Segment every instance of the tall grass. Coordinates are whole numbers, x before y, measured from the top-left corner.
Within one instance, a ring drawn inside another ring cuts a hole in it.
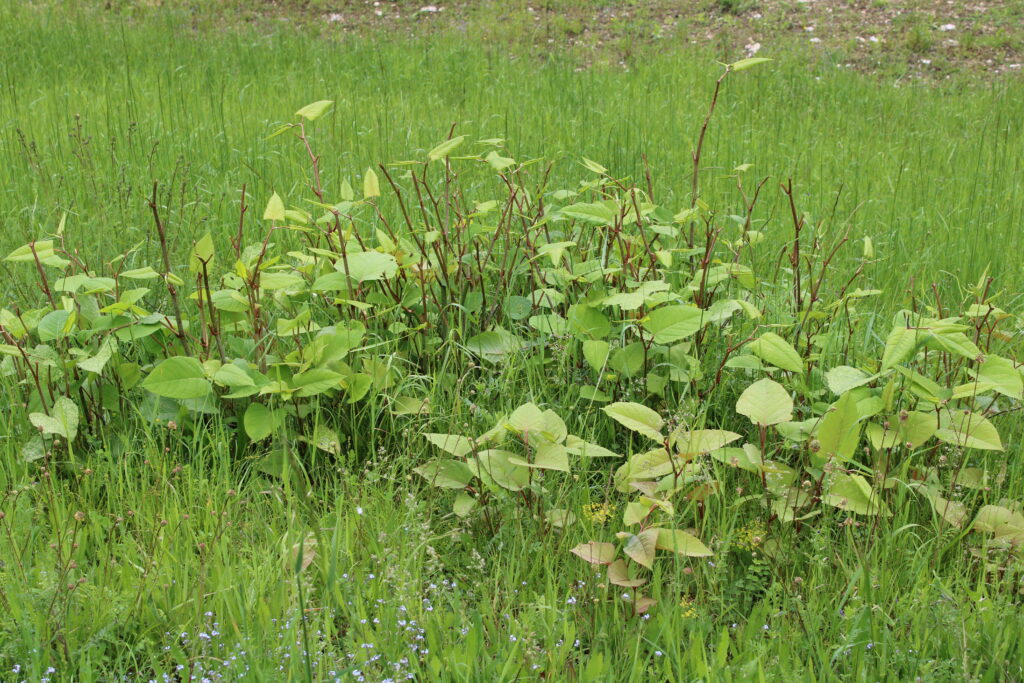
[[[328,97],[338,102],[333,115],[318,131],[327,181],[336,184],[379,162],[399,160],[442,139],[453,124],[470,137],[506,137],[517,157],[565,157],[553,180],[571,177],[573,160],[592,157],[621,175],[642,176],[641,155],[647,155],[660,199],[686,196],[690,154],[702,115],[704,98],[717,73],[712,54],[684,47],[643,55],[621,68],[581,68],[554,53],[544,59],[517,56],[447,33],[416,42],[311,39],[287,25],[272,31],[194,32],[184,15],[156,13],[131,24],[85,11],[49,13],[12,4],[2,9],[4,24],[15,29],[4,59],[0,105],[0,218],[5,224],[0,246],[14,245],[53,227],[63,211],[70,211],[69,234],[88,236],[97,249],[143,239],[148,217],[143,195],[156,178],[172,197],[171,230],[182,245],[209,228],[228,230],[235,220],[241,185],[258,197],[289,190],[303,165],[302,154],[265,139],[275,122],[287,119],[300,103]],[[827,62],[788,58],[750,80],[731,84],[710,132],[704,165],[707,191],[732,189],[725,175],[738,164],[752,163],[756,174],[795,179],[803,208],[816,217],[831,215],[834,201],[837,225],[850,221],[854,235],[871,235],[892,268],[880,285],[894,298],[914,282],[927,286],[942,275],[975,281],[986,268],[1012,289],[1020,283],[1020,270],[1000,256],[1021,249],[1021,166],[1024,155],[1024,84],[1021,79],[933,86],[869,79]],[[765,195],[782,210],[778,191]]]

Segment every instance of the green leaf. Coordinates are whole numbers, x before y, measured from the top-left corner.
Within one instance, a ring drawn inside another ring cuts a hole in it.
[[[208,231],[202,238],[196,242],[190,255],[189,262],[190,272],[194,274],[201,271],[204,263],[211,264],[215,253],[214,243],[211,235]]]
[[[466,342],[466,348],[472,353],[492,362],[499,362],[506,356],[516,352],[522,348],[523,344],[519,338],[504,330],[497,329],[491,331],[483,332],[472,337]]]
[[[779,368],[792,372],[800,373],[804,372],[803,362],[795,348],[787,341],[775,333],[768,332],[748,344],[749,350],[764,361]]]
[[[381,195],[378,178],[375,172],[372,168],[367,168],[364,174],[363,183],[363,193],[364,199],[368,199],[379,196]]]
[[[847,462],[853,455],[859,441],[860,431],[859,414],[855,397],[853,392],[847,392],[831,408],[822,421],[817,434],[819,451],[812,454],[812,460],[817,466],[821,466],[831,458]]]
[[[687,557],[706,557],[714,554],[698,538],[684,531],[676,529],[657,529],[657,540],[656,545],[657,549],[672,551]]]
[[[117,348],[117,343],[114,338],[108,337],[102,342],[96,354],[88,358],[78,361],[77,366],[85,371],[97,374],[101,373],[114,352]]]
[[[333,104],[333,100],[321,100],[309,104],[296,111],[294,115],[313,121],[322,116],[329,108]]]
[[[943,413],[940,426],[935,433],[936,438],[944,442],[965,448],[1002,451],[1003,447],[997,430],[986,418],[979,414],[956,411]]]
[[[686,430],[678,427],[670,436],[670,444],[676,450],[677,454],[688,455],[696,455],[715,451],[740,438],[739,434],[730,431],[701,429],[695,430]]]
[[[248,437],[254,442],[259,442],[271,435],[275,429],[283,423],[284,415],[277,411],[272,411],[263,404],[253,402],[247,408],[243,418],[243,426]]]
[[[764,378],[752,384],[742,393],[737,402],[736,411],[750,419],[753,423],[764,426],[773,425],[792,420],[793,403],[789,394],[782,385],[768,378]]]
[[[866,480],[860,475],[839,474],[832,478],[826,494],[823,498],[823,502],[832,506],[858,514],[874,516],[880,514],[888,516],[888,510],[884,503]]]
[[[474,447],[472,440],[467,437],[459,435],[435,433],[424,433],[423,436],[431,443],[442,450],[457,457],[463,457],[472,452]]]
[[[636,534],[620,533],[619,535],[625,538],[625,543],[623,549],[624,553],[639,564],[649,569],[652,568],[659,534],[659,529],[648,529]]]
[[[978,371],[978,379],[991,385],[994,390],[1011,398],[1021,399],[1024,392],[1024,384],[1020,373],[1011,360],[994,355],[988,355]]]
[[[197,359],[191,357],[178,356],[167,359],[158,364],[141,383],[142,387],[159,396],[176,399],[188,399],[205,397],[211,390],[211,384],[206,378],[202,366]]]
[[[469,483],[474,475],[466,463],[444,458],[437,458],[412,470],[428,481],[431,485],[442,488],[457,489],[464,489]]]
[[[603,371],[608,359],[610,346],[608,342],[603,340],[585,340],[582,345],[582,349],[585,360],[594,370],[599,372]]]
[[[607,565],[611,564],[615,559],[616,550],[614,544],[594,541],[590,541],[577,545],[569,551],[592,564]]]
[[[281,222],[285,220],[285,208],[281,198],[275,191],[268,201],[263,216],[263,220],[270,220],[276,222]]]
[[[434,161],[446,157],[464,141],[465,136],[461,135],[445,141],[439,144],[427,153],[429,161]]]
[[[375,251],[354,252],[347,255],[348,269],[348,275],[356,282],[374,281],[391,279],[397,273],[398,265],[394,256]]]
[[[628,568],[624,560],[618,559],[613,562],[608,568],[608,578],[609,582],[615,585],[634,588],[646,584],[648,580],[646,577],[630,578]],[[598,678],[588,678],[585,680],[598,680]]]
[[[330,390],[340,388],[343,375],[326,368],[314,368],[296,375],[291,380],[291,385],[296,391],[296,395],[300,397],[307,397],[321,394]]]
[[[663,419],[654,411],[641,404],[629,402],[617,402],[601,408],[605,413],[627,428],[638,433],[642,434],[659,443],[664,440],[661,430],[664,425]]]
[[[536,446],[532,460],[518,456],[512,456],[507,459],[510,463],[524,467],[570,472],[567,450],[565,446],[542,439]]]
[[[608,318],[600,310],[584,304],[575,304],[567,310],[567,319],[571,329],[577,334],[596,339],[604,338],[611,332],[611,324]]]
[[[513,159],[500,156],[496,151],[491,151],[486,155],[485,160],[494,170],[500,173],[510,166],[515,165],[515,160]]]
[[[749,58],[742,59],[728,65],[729,70],[736,72],[742,71],[753,67],[760,64],[772,61],[770,58],[758,57],[751,57]]]
[[[589,223],[601,225],[612,225],[617,217],[617,213],[606,205],[598,202],[599,203],[578,203],[567,206],[559,210],[560,215],[573,219]]]
[[[911,358],[922,336],[920,330],[898,325],[889,332],[882,358],[881,371],[890,369]]]
[[[63,437],[68,441],[73,441],[76,436],[79,423],[79,410],[77,405],[67,397],[59,396],[54,403],[49,415],[42,413],[30,413],[29,418],[31,423],[38,428],[45,434],[51,435],[55,434]]]
[[[643,327],[653,335],[655,344],[667,344],[676,342],[691,336],[699,330],[703,321],[704,311],[696,306],[680,305],[658,307],[644,319]]]
[[[849,366],[838,366],[828,371],[825,375],[826,383],[831,391],[838,396],[843,394],[850,390],[866,384],[875,378],[857,368]]]

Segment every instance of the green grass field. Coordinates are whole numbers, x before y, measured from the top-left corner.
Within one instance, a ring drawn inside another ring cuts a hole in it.
[[[726,74],[709,122],[695,184],[693,155],[724,61],[737,62],[743,49],[676,40],[586,53],[515,37],[517,24],[495,18],[495,35],[458,30],[326,33],[303,22],[166,8],[113,12],[70,3],[1,3],[7,39],[0,61],[0,257],[0,390],[10,408],[0,415],[0,681],[351,680],[1023,680],[1024,482],[1021,448],[1024,216],[1024,78],[968,68],[943,82],[853,69],[789,41],[757,54],[774,60]],[[299,107],[325,99],[331,106],[299,116]]]

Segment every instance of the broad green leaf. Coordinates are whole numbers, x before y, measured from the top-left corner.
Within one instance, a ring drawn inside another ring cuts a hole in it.
[[[639,564],[649,569],[653,566],[659,529],[648,529],[636,534],[620,533],[619,536],[624,537],[625,541],[623,548],[624,553]]]
[[[804,373],[803,362],[795,348],[787,341],[775,333],[768,332],[746,345],[749,350],[764,361],[781,369],[798,373]]]
[[[608,342],[603,340],[585,340],[582,345],[583,356],[591,368],[599,372],[603,371],[608,359],[610,346]]]
[[[507,451],[496,449],[489,449],[478,453],[474,463],[469,463],[471,470],[483,480],[510,491],[519,491],[527,487],[530,481],[530,474],[529,469],[511,463],[510,459],[515,455]]]
[[[859,414],[854,392],[846,392],[825,415],[817,432],[818,452],[812,454],[812,460],[818,467],[832,458],[842,461],[848,461],[853,455],[859,441],[860,433]]]
[[[648,579],[644,577],[630,578],[628,568],[624,560],[617,558],[608,568],[607,573],[609,582],[615,585],[633,588],[641,586],[647,583]]]
[[[500,362],[506,356],[520,350],[523,345],[523,341],[516,336],[504,330],[498,329],[490,331],[483,332],[472,337],[466,341],[466,348],[471,352],[491,362]]]
[[[643,323],[644,328],[653,335],[655,344],[668,344],[676,342],[691,336],[697,332],[701,327],[704,315],[704,311],[696,306],[680,305],[658,307],[646,317]]]
[[[888,508],[862,476],[854,474],[838,474],[832,478],[822,502],[835,507],[858,514],[872,516],[879,515],[888,516]]]
[[[451,152],[455,150],[464,140],[465,136],[461,135],[452,138],[441,143],[428,152],[428,160],[433,161],[449,156]]]
[[[397,273],[398,265],[394,256],[375,251],[353,252],[347,255],[348,276],[357,282],[373,281],[391,279]]]
[[[296,111],[295,115],[311,121],[315,120],[322,116],[329,108],[333,102],[332,100],[321,100],[309,104]]]
[[[298,397],[307,397],[321,394],[330,390],[340,388],[343,375],[325,368],[314,368],[296,375],[291,380],[291,385]]]
[[[659,443],[663,441],[665,437],[660,432],[665,423],[658,413],[641,404],[629,402],[617,402],[601,408],[605,413],[627,428],[638,433],[642,434]]]
[[[458,516],[462,518],[467,517],[472,510],[477,504],[477,499],[470,495],[465,491],[461,491],[456,497],[453,506],[453,512]]]
[[[826,383],[831,391],[838,396],[843,394],[850,390],[866,384],[873,380],[874,378],[861,370],[857,368],[849,366],[838,366],[828,371],[825,375]]]
[[[576,333],[590,338],[599,339],[606,337],[611,331],[611,324],[608,318],[600,310],[584,304],[575,304],[567,310],[567,320],[572,330]]]
[[[379,180],[375,172],[372,168],[367,168],[364,174],[363,183],[363,193],[364,199],[368,199],[380,196]]]
[[[73,441],[76,436],[79,423],[79,410],[77,405],[67,397],[59,396],[55,401],[48,415],[43,413],[30,413],[29,418],[31,423],[45,434],[62,436],[68,441]]]
[[[283,414],[271,410],[262,404],[253,402],[247,408],[243,418],[243,426],[248,437],[254,442],[259,442],[271,435],[276,428],[283,422]]]
[[[612,225],[617,217],[617,213],[603,203],[598,202],[596,203],[578,203],[567,206],[559,210],[559,214],[568,218],[599,225]]]
[[[591,564],[608,565],[612,563],[615,559],[616,549],[614,544],[602,542],[590,541],[577,545],[569,551]]]
[[[194,274],[202,271],[203,263],[212,264],[215,253],[214,243],[211,235],[208,231],[202,238],[196,242],[191,252],[189,259],[189,264],[190,272]]]
[[[263,220],[270,220],[276,222],[281,222],[285,220],[285,209],[284,204],[280,196],[275,191],[268,201],[263,216]]]
[[[988,355],[978,371],[978,379],[989,384],[998,392],[1011,398],[1021,399],[1024,392],[1024,384],[1020,373],[1011,360],[994,355]]]
[[[935,435],[941,441],[961,447],[966,448],[1001,451],[1003,447],[997,430],[991,422],[981,415],[974,413],[967,413],[957,411],[943,413],[940,427],[936,430]]]
[[[673,431],[670,437],[670,444],[679,455],[697,455],[714,451],[740,438],[739,434],[730,431],[701,429],[695,430],[686,430],[681,427]]]
[[[497,152],[493,150],[486,155],[485,160],[494,170],[500,173],[510,166],[515,165],[515,160],[513,159],[500,156]]]
[[[458,457],[463,457],[472,452],[474,447],[471,439],[460,435],[433,433],[424,433],[423,436],[434,445],[444,451]]]
[[[687,557],[707,557],[713,554],[708,547],[701,542],[698,538],[684,531],[676,529],[657,529],[657,540],[656,545],[657,549],[672,551]]]
[[[897,324],[890,332],[887,338],[882,360],[881,370],[885,371],[898,365],[911,358],[921,338],[921,331]]]
[[[544,432],[547,425],[546,418],[543,412],[536,405],[531,402],[522,405],[515,409],[509,417],[507,422],[508,426],[521,435],[526,435],[533,434],[538,435]]]
[[[190,357],[176,356],[167,359],[158,364],[141,383],[142,387],[159,396],[176,399],[185,399],[200,398],[210,393],[212,387],[203,370],[202,366],[197,359]]]
[[[782,385],[768,378],[763,378],[747,387],[738,399],[736,407],[737,412],[747,417],[755,424],[764,426],[773,425],[792,420],[793,403],[789,394]]]
[[[96,354],[88,358],[78,361],[77,366],[85,371],[97,374],[101,373],[115,350],[117,350],[117,343],[114,338],[108,337],[102,342]]]
[[[437,458],[412,470],[428,481],[432,485],[442,488],[457,489],[463,489],[467,486],[474,475],[466,463],[443,458]]]
[[[516,456],[509,457],[509,462],[516,465],[540,469],[545,469],[569,472],[570,468],[567,449],[563,445],[543,440],[535,447],[532,459]]]

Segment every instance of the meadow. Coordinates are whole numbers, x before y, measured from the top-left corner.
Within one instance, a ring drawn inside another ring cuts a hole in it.
[[[1021,347],[1024,79],[967,72],[941,82],[863,73],[794,46],[756,56],[689,43],[651,46],[608,62],[446,31],[423,36],[323,35],[300,22],[204,23],[180,8],[118,14],[82,4],[0,5],[7,36],[0,71],[0,389],[9,408],[0,414],[0,681],[214,680],[1023,680],[1024,511]]]

